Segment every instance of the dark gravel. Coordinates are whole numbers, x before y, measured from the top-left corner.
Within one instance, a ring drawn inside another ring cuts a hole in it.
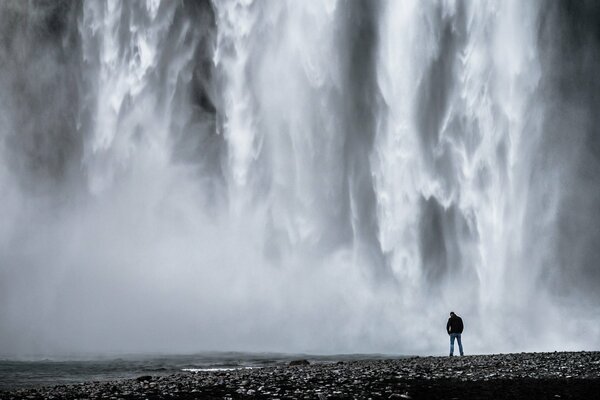
[[[588,352],[564,353],[531,353],[454,357],[419,357],[395,360],[356,361],[322,364],[284,366],[228,371],[210,371],[183,373],[166,376],[146,376],[135,379],[105,382],[91,382],[78,385],[24,389],[0,393],[1,399],[210,399],[214,398],[325,399],[341,398],[404,399],[584,399],[600,398],[600,352]]]

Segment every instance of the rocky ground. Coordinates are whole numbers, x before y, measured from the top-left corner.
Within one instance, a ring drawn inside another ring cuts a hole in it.
[[[15,390],[11,392],[0,392],[0,399],[230,399],[250,398],[289,399],[347,399],[351,398],[394,399],[587,399],[600,398],[600,352],[579,352],[575,353],[531,353],[454,357],[419,357],[396,360],[357,361],[307,365],[298,361],[294,365],[229,371],[209,371],[182,373],[166,376],[143,376],[136,379],[105,382],[91,382],[78,385]]]

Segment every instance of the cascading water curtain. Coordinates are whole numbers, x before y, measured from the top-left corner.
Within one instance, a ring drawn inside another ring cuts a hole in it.
[[[0,354],[14,354],[218,350],[446,354],[446,314],[453,309],[465,319],[464,345],[467,353],[596,348],[600,343],[598,303],[600,236],[596,215],[600,205],[600,144],[597,94],[600,89],[600,6],[591,1],[400,1],[320,0],[126,1],[101,0],[52,2],[5,0],[0,7]]]

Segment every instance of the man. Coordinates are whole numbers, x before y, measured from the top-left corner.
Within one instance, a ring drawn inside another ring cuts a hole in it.
[[[461,339],[461,335],[464,327],[462,319],[453,312],[450,312],[450,317],[447,323],[447,332],[450,336],[450,356],[453,356],[454,348],[454,342],[457,338],[460,354],[462,356],[464,355],[463,350]]]

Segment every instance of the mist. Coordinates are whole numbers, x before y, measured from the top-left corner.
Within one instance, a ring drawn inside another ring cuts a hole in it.
[[[600,150],[599,118],[600,8],[594,1],[320,1],[4,1],[0,10],[0,357],[37,357],[137,353],[188,353],[211,350],[343,353],[446,354],[447,340],[444,328],[449,310],[465,319],[464,345],[468,353],[597,349],[600,344],[599,268]]]

